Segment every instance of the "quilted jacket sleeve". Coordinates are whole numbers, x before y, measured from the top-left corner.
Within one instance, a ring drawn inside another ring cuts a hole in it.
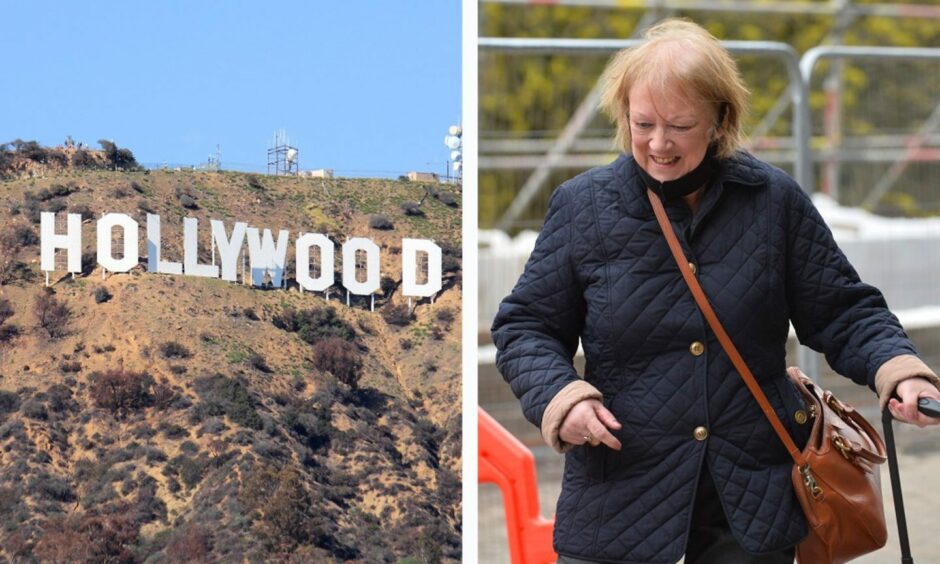
[[[572,223],[573,210],[569,185],[564,185],[553,193],[545,223],[523,273],[510,295],[503,299],[492,327],[493,337],[498,350],[496,360],[497,367],[521,402],[525,418],[540,428],[546,407],[562,388],[579,379],[571,361],[576,352],[585,314],[585,305],[572,260],[572,249],[575,244]]]
[[[866,384],[874,390],[876,373],[883,364],[897,356],[917,354],[912,344],[908,339],[896,317],[890,312],[880,291],[862,282],[857,273],[837,245],[830,230],[808,196],[794,183],[788,192],[787,247],[787,297],[791,319],[800,342],[824,354],[834,370],[861,384]]]

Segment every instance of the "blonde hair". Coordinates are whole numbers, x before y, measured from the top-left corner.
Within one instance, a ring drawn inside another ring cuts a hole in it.
[[[645,84],[657,92],[667,93],[671,88],[679,96],[693,102],[701,101],[714,110],[716,119],[713,140],[717,148],[717,156],[721,158],[729,157],[744,145],[744,136],[741,129],[749,93],[742,81],[734,59],[715,37],[694,22],[682,19],[667,19],[647,30],[642,44],[622,50],[611,59],[603,74],[601,106],[617,124],[616,145],[625,152],[631,152],[631,142],[629,120],[629,93],[636,84]]]

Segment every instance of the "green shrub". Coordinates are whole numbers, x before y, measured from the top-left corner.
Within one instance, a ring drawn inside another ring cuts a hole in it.
[[[77,204],[79,205],[69,206],[69,213],[79,214],[83,220],[87,219],[91,219],[94,217],[94,213],[88,205],[84,204]]]
[[[45,211],[53,213],[58,213],[66,210],[68,206],[64,199],[60,198],[54,198],[47,203]]]
[[[9,300],[4,298],[0,298],[0,326],[15,313],[15,312]]]
[[[414,216],[423,217],[425,214],[421,208],[419,203],[413,202],[403,202],[400,206],[406,216]]]
[[[185,209],[195,210],[200,209],[194,198],[188,195],[184,194],[180,198],[180,203]]]
[[[60,413],[68,411],[72,411],[76,409],[77,405],[73,398],[73,391],[67,386],[61,383],[57,383],[50,386],[45,393],[47,405],[50,410],[54,413]]]
[[[258,353],[252,353],[248,358],[248,364],[253,368],[261,372],[266,373],[270,373],[272,369],[268,366],[264,357]]]
[[[178,466],[179,476],[188,489],[191,489],[202,481],[207,466],[197,459],[186,457],[181,457]]]
[[[196,390],[200,397],[200,402],[197,406],[197,411],[201,418],[214,417],[225,415],[235,423],[253,429],[259,430],[263,428],[263,422],[255,407],[255,402],[244,382],[237,378],[228,378],[218,374],[211,377],[206,377],[196,380],[195,385]]]
[[[28,141],[16,140],[11,143],[18,154],[23,157],[41,163],[46,161],[47,149],[43,148],[37,141]]]
[[[458,207],[458,203],[456,199],[453,194],[446,192],[443,191],[435,193],[435,198],[445,205],[454,208]]]
[[[186,428],[174,423],[164,422],[157,427],[167,438],[174,439],[184,437],[189,435],[188,431]]]
[[[30,399],[22,404],[21,411],[25,417],[37,420],[44,421],[48,419],[48,413],[45,406],[40,402],[35,399]]]
[[[69,483],[63,479],[41,472],[40,474],[30,479],[27,490],[31,496],[51,500],[63,502],[70,502],[75,500],[75,495]]]
[[[78,187],[73,183],[68,184],[70,185],[55,184],[51,186],[49,190],[53,197],[66,197],[75,192],[78,191]]]
[[[407,303],[403,303],[397,304],[388,304],[383,309],[382,315],[384,320],[389,324],[399,326],[406,326],[411,323],[414,317]]]
[[[306,403],[289,406],[283,413],[282,421],[289,431],[309,448],[315,452],[328,447],[334,431],[331,422],[331,411],[329,405],[315,404],[310,404]]]
[[[266,190],[266,188],[262,182],[259,176],[255,175],[248,175],[247,179],[248,183],[248,188],[255,191],[262,192]]]
[[[91,169],[97,168],[98,164],[90,153],[83,149],[79,149],[72,155],[71,162],[72,166],[76,168]]]
[[[187,347],[175,341],[168,341],[159,345],[159,352],[164,359],[176,358],[184,359],[193,356]]]
[[[94,294],[94,299],[97,304],[103,303],[109,301],[113,296],[105,287],[100,286],[95,289]]]
[[[11,229],[10,232],[11,242],[20,247],[36,245],[40,242],[40,240],[34,229],[24,224],[18,224]]]
[[[149,214],[155,214],[157,213],[154,209],[150,204],[150,203],[142,199],[138,201],[138,209],[142,212]]]
[[[98,141],[113,169],[135,170],[140,168],[133,154],[129,149],[123,148],[119,148],[116,144],[109,140],[102,139]]]
[[[19,407],[20,402],[17,394],[16,393],[0,390],[0,415],[2,415],[16,411]]]
[[[369,222],[369,227],[374,229],[385,230],[393,230],[394,226],[390,219],[384,215],[378,214],[370,217]]]
[[[455,319],[455,313],[451,308],[447,307],[443,307],[438,309],[436,313],[436,319],[444,324],[448,327]]]
[[[354,328],[349,324],[337,316],[335,308],[327,306],[298,311],[286,307],[280,315],[274,317],[272,323],[277,327],[289,332],[296,332],[301,339],[310,344],[314,343],[319,340],[331,337],[337,337],[352,342],[356,336]]]

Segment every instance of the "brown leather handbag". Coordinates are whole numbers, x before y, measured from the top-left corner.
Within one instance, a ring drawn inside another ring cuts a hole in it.
[[[794,491],[808,522],[809,534],[797,547],[797,560],[802,564],[842,563],[885,546],[887,538],[878,465],[886,461],[886,452],[884,443],[875,428],[851,407],[839,401],[830,392],[822,390],[797,368],[788,368],[787,375],[806,402],[808,418],[812,418],[812,430],[803,452],[798,449],[715,314],[688,263],[659,197],[649,188],[647,192],[658,221],[678,266],[706,320],[793,459],[792,479]]]

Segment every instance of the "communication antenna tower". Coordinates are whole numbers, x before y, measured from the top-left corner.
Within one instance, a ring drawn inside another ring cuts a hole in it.
[[[292,146],[284,128],[275,132],[272,147],[267,150],[267,170],[268,174],[281,175],[297,175],[299,172],[299,150]]]
[[[210,154],[208,158],[208,164],[207,169],[211,171],[217,171],[221,170],[221,158],[222,152],[219,144],[217,144],[215,153],[214,155]]]
[[[448,181],[451,179],[450,173],[452,168],[454,180],[459,183],[462,177],[462,127],[458,125],[453,125],[449,127],[448,132],[444,139],[444,143],[447,148],[451,149],[449,165],[446,174]]]

